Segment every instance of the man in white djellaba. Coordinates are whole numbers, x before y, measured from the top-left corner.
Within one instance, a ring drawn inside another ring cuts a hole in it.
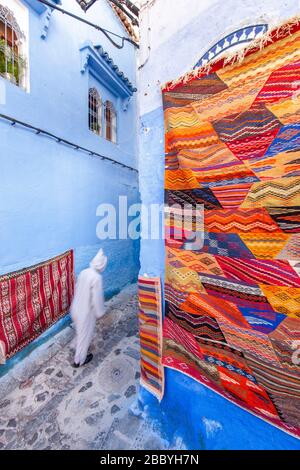
[[[104,254],[102,248],[90,263],[90,267],[82,271],[79,276],[76,285],[74,298],[71,307],[71,317],[75,325],[76,333],[76,350],[75,354],[74,367],[78,367],[89,363],[93,358],[93,354],[88,354],[88,350],[92,340],[97,319],[101,318],[105,314],[103,286],[102,277],[101,273],[105,270],[107,263],[107,258]]]

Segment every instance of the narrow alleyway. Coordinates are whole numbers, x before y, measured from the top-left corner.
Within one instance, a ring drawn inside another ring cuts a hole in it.
[[[136,399],[139,383],[139,349],[136,286],[130,286],[108,302],[106,316],[98,322],[96,335],[92,347],[94,358],[92,362],[83,368],[75,369],[71,365],[73,357],[72,344],[74,330],[70,325],[34,352],[0,379],[0,449],[160,449],[164,447],[162,440],[156,435],[142,418],[134,416],[129,410]]]

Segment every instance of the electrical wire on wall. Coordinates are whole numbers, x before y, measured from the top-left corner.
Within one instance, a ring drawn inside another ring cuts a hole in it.
[[[110,41],[113,46],[119,49],[123,49],[126,42],[133,44],[137,49],[140,46],[136,42],[129,38],[118,34],[104,28],[76,15],[71,12],[51,3],[47,0],[37,0],[41,3],[48,7],[68,16],[76,20],[86,24],[91,27],[103,33],[106,38]],[[112,37],[117,38],[121,40],[121,44],[116,42]]]
[[[143,5],[143,10],[146,10],[146,16],[145,14],[147,25],[146,23],[147,35],[147,44],[143,47],[147,48],[147,54],[146,56],[140,65],[139,64],[138,70],[141,70],[148,62],[150,58],[151,52],[151,30],[152,32],[151,24],[151,18],[150,14],[151,8],[157,0],[150,0]]]
[[[50,132],[10,116],[4,114],[0,114],[0,120],[5,121],[15,127],[16,126],[32,131],[37,135],[42,135],[54,140],[58,143],[66,145],[76,150],[79,150],[93,157],[97,157],[103,160],[119,166],[123,168],[135,172],[139,171],[135,168],[122,163],[108,156],[100,154],[100,153],[89,149],[78,144],[65,139]],[[90,22],[49,2],[48,0],[37,0],[41,3],[52,9],[56,10],[63,14],[67,15],[100,31],[105,35],[114,46],[120,49],[124,47],[125,41],[129,42],[138,47],[140,47],[133,40],[119,35],[100,26]],[[122,45],[116,43],[109,35],[122,39]],[[126,156],[132,157],[132,154],[125,152]],[[128,135],[125,143],[129,142]],[[122,142],[118,142],[119,147]],[[124,153],[123,148],[122,151]]]
[[[0,114],[0,119],[10,123],[13,127],[18,126],[22,127],[27,130],[35,132],[35,134],[41,136],[43,135],[47,137],[56,141],[57,143],[66,145],[76,150],[84,152],[93,157],[97,157],[103,160],[119,166],[123,168],[135,172],[139,171],[135,168],[131,167],[116,160],[112,158],[94,151],[70,141],[69,141],[46,130],[42,129],[30,124],[12,117],[4,114]]]

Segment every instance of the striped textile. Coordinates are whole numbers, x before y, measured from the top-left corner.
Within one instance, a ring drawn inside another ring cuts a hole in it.
[[[242,61],[230,63],[223,58],[212,64],[210,71],[201,69],[165,86],[164,93],[166,164],[165,187],[165,202],[173,216],[166,221],[166,238],[165,315],[163,333],[163,364],[192,377],[232,402],[296,437],[300,436],[300,21],[293,21],[275,30],[256,47],[250,46]],[[198,229],[204,244],[192,247],[189,238],[195,225],[195,208],[199,213],[199,204],[204,209],[204,228]],[[183,229],[179,215],[182,209],[192,227],[188,232]]]
[[[140,339],[141,355],[141,384],[160,400],[163,398],[164,390],[164,372],[162,364],[162,309],[161,282],[160,278],[148,278],[140,276],[138,280],[139,312]]]
[[[5,275],[0,276],[0,364],[26,346],[59,319],[67,313],[70,307],[74,290],[74,266],[73,251],[71,250],[52,259],[31,267]]]

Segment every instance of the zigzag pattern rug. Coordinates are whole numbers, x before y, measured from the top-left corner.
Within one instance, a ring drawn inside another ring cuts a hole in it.
[[[74,288],[74,260],[73,249],[63,254],[39,264],[5,275],[0,276],[0,364],[27,345],[53,324],[65,315],[69,310],[73,296]]]
[[[162,364],[162,307],[161,284],[160,278],[150,278],[139,276],[138,281],[139,313],[140,345],[141,357],[140,361],[141,369],[141,384],[161,401],[164,393],[164,372]]]
[[[166,205],[177,205],[173,215],[166,224],[166,265],[165,288],[166,311],[163,337],[163,365],[187,374],[232,402],[296,437],[300,437],[300,137],[300,22],[294,21],[273,31],[260,45],[248,49],[242,61],[229,63],[222,59],[212,65],[210,71],[199,70],[167,85],[164,90],[166,165],[165,185]],[[179,209],[183,208],[192,227],[196,224],[190,209],[202,204],[204,211],[203,247],[192,250],[180,225]]]

